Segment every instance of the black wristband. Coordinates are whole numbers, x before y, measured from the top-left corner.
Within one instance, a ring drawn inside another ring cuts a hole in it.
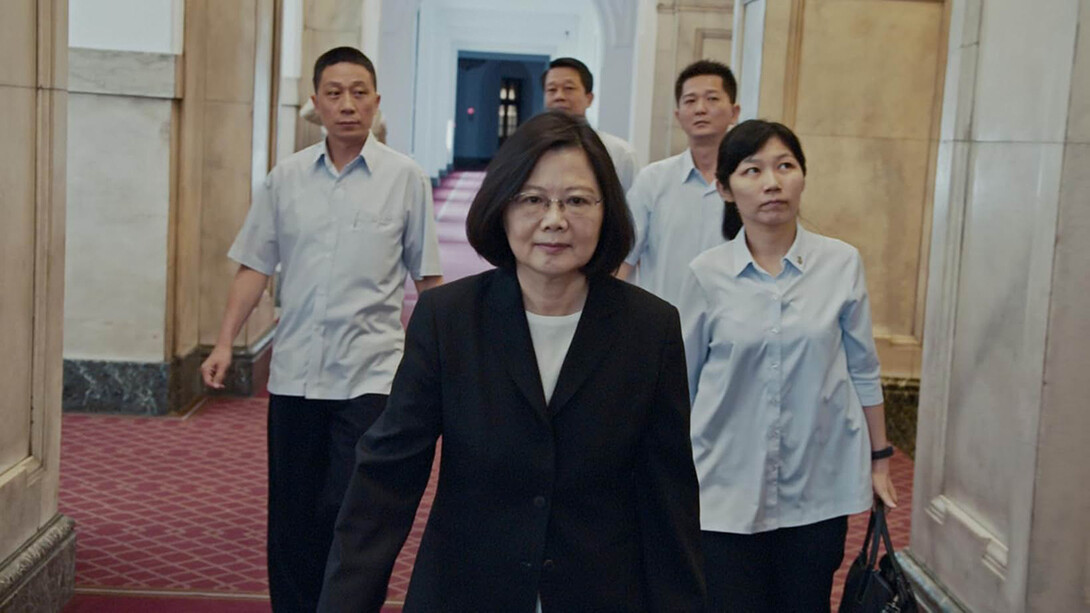
[[[894,447],[890,445],[882,449],[872,451],[871,456],[872,461],[874,461],[891,457],[894,453]]]

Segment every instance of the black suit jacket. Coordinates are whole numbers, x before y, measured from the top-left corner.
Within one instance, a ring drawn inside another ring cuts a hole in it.
[[[408,326],[406,347],[385,412],[358,443],[356,468],[339,514],[319,611],[380,611],[395,558],[409,531],[431,468],[438,436],[443,440],[436,497],[420,544],[404,612],[532,612],[540,594],[544,612],[702,611],[704,590],[699,539],[698,485],[691,453],[686,369],[677,311],[667,303],[631,285],[609,278],[593,282],[550,403],[545,403],[517,277],[510,271],[494,270],[423,293]]]

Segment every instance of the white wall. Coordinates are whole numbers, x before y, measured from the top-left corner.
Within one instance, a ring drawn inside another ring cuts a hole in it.
[[[397,151],[412,154],[413,110],[417,49],[417,38],[416,25],[419,0],[383,0],[381,8],[381,19],[376,69],[378,80],[378,90],[382,97],[380,107],[387,126],[387,144]]]
[[[601,32],[601,58],[599,70],[596,74],[596,99],[593,107],[598,115],[597,128],[629,140],[633,134],[632,123],[636,88],[634,82],[637,48],[637,23],[641,3],[635,0],[596,0],[594,4],[587,3],[587,11],[591,13],[588,18],[598,22]]]
[[[377,65],[381,62],[381,51],[380,46],[384,0],[362,0],[363,4],[361,31],[361,50],[366,55]]]
[[[650,155],[654,92],[657,28],[657,0],[633,0],[638,2],[634,41],[634,53],[631,77],[632,83],[630,104],[631,108],[629,138],[636,151],[637,161],[641,167],[648,163]]]
[[[184,0],[69,0],[69,47],[180,54],[183,46]]]
[[[303,15],[303,0],[284,0],[282,18],[282,29],[280,45],[281,78],[299,78],[303,76],[302,67],[302,37],[304,20]]]
[[[766,0],[748,0],[734,15],[734,32],[739,33],[734,36],[732,53],[739,82],[738,103],[741,108],[740,121],[756,118],[758,113],[760,85],[762,65]]]

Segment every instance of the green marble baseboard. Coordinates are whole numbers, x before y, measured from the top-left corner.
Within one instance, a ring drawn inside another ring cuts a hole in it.
[[[887,437],[897,448],[911,457],[915,458],[915,449],[917,425],[917,414],[919,398],[919,379],[905,379],[883,378],[883,390],[885,402]]]

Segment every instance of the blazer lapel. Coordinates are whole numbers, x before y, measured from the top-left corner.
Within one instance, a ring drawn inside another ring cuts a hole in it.
[[[486,301],[492,307],[493,325],[488,326],[489,345],[498,350],[509,373],[522,393],[533,408],[543,419],[547,419],[543,388],[530,335],[520,288],[517,279],[513,273],[501,269],[496,271]]]
[[[554,393],[548,407],[548,417],[554,416],[566,405],[612,348],[616,335],[623,332],[617,329],[618,325],[614,315],[621,306],[622,295],[618,284],[622,282],[611,279],[604,279],[596,282],[592,282],[576,332],[562,366]]]

